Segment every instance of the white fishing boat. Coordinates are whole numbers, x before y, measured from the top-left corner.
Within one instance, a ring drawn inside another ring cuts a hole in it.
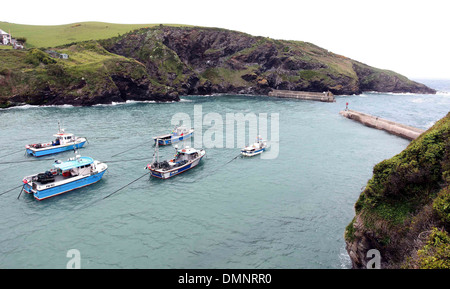
[[[197,166],[206,153],[204,149],[198,149],[187,147],[180,149],[176,148],[176,153],[173,159],[167,160],[160,162],[159,159],[158,141],[156,145],[155,154],[152,163],[148,164],[146,168],[150,171],[152,176],[162,179],[166,179],[179,174],[193,168]]]
[[[244,147],[241,151],[241,155],[249,157],[254,156],[260,154],[266,150],[267,145],[265,141],[264,142],[260,136],[258,136],[255,143],[254,143],[250,146],[248,146]]]
[[[184,126],[176,126],[172,132],[168,134],[158,136],[153,138],[155,142],[156,145],[157,141],[159,145],[167,145],[175,143],[189,138],[193,136],[194,129],[189,128],[189,129]]]

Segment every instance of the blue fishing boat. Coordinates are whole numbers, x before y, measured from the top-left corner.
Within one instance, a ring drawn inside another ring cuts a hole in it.
[[[255,143],[253,145],[244,147],[241,151],[241,155],[249,157],[257,155],[263,153],[266,149],[267,145],[265,141],[264,142],[260,136],[258,136]]]
[[[159,136],[153,138],[155,142],[156,145],[157,141],[159,145],[167,145],[191,138],[195,129],[189,129],[183,126],[176,126],[173,131],[169,134],[167,134]]]
[[[187,147],[180,149],[176,148],[176,153],[173,159],[167,161],[167,160],[160,162],[159,160],[158,145],[157,143],[154,158],[152,163],[148,164],[146,168],[150,170],[151,176],[162,179],[167,179],[174,176],[186,171],[197,166],[206,153],[204,149],[198,149]]]
[[[93,184],[100,180],[107,169],[107,165],[90,157],[82,157],[78,155],[63,162],[59,160],[55,161],[53,168],[45,172],[23,177],[23,188],[26,193],[31,194],[38,200],[42,200],[51,197],[86,186]]]
[[[39,143],[26,145],[26,154],[37,157],[53,154],[76,149],[83,147],[87,141],[87,139],[83,137],[77,137],[73,134],[64,132],[64,129],[61,128],[58,121],[58,133],[53,136],[57,139],[53,141],[45,143]]]

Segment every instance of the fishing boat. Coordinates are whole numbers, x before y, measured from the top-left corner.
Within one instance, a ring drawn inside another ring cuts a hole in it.
[[[241,151],[241,155],[249,157],[254,156],[260,154],[265,151],[265,150],[267,146],[265,140],[264,142],[260,136],[258,136],[255,143],[252,144],[254,145],[244,147]]]
[[[77,137],[70,133],[66,133],[60,126],[58,121],[58,133],[53,135],[56,139],[53,141],[45,143],[41,143],[31,144],[25,146],[27,154],[37,157],[53,154],[76,149],[83,147],[87,140],[86,138],[82,137]]]
[[[66,161],[56,160],[53,166],[50,170],[40,173],[24,177],[23,180],[23,188],[26,193],[31,194],[38,200],[42,200],[51,197],[86,186],[93,184],[100,180],[107,169],[107,165],[90,157],[84,157],[77,155],[74,157],[70,158]]]
[[[171,133],[159,136],[153,138],[156,144],[157,141],[159,145],[167,145],[191,138],[195,129],[189,129],[184,126],[175,126],[174,131],[173,129]]]
[[[152,176],[162,179],[167,179],[174,176],[193,168],[198,165],[206,153],[204,149],[197,149],[186,146],[185,148],[179,149],[175,146],[176,153],[173,159],[160,162],[159,159],[158,146],[159,148],[158,141],[157,143],[155,152],[156,154],[156,160],[155,158],[155,154],[152,163],[148,164],[146,168],[150,171]]]

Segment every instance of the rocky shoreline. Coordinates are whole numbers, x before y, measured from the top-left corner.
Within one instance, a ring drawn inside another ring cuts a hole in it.
[[[434,94],[435,90],[391,71],[374,68],[306,42],[276,40],[223,29],[191,27],[170,27],[162,25],[158,27],[141,29],[110,39],[74,43],[52,49],[70,56],[68,60],[54,59],[41,50],[33,49],[26,51],[0,51],[0,60],[4,60],[0,67],[0,108],[22,104],[41,105],[69,105],[85,106],[132,100],[179,101],[179,95],[207,95],[221,93],[257,95],[268,95],[271,90],[284,90],[318,92],[329,91],[335,95],[346,95],[359,94],[365,91],[404,93],[405,92]]]
[[[450,235],[450,117],[450,113],[412,142],[406,149],[399,154],[376,165],[373,170],[373,177],[368,182],[355,205],[355,216],[345,231],[346,248],[351,260],[353,268],[361,269],[366,268],[372,257],[367,254],[371,250],[377,250],[380,257],[379,268],[420,268],[449,269]]]

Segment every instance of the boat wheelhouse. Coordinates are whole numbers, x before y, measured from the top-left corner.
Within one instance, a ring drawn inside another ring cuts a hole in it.
[[[38,157],[47,155],[54,154],[66,151],[78,149],[84,146],[87,141],[87,139],[83,137],[77,137],[73,135],[75,134],[65,132],[64,129],[60,128],[59,123],[58,124],[59,129],[57,134],[54,134],[55,140],[50,142],[45,143],[41,143],[31,144],[25,146],[27,154],[33,156]]]
[[[253,145],[244,147],[241,151],[241,155],[249,157],[254,156],[260,154],[265,151],[265,150],[267,146],[265,140],[264,142],[260,136],[258,136],[255,143]]]
[[[162,179],[166,179],[179,174],[188,170],[198,165],[206,153],[204,149],[197,149],[188,147],[181,149],[176,148],[176,153],[173,159],[159,162],[158,148],[158,144],[157,142],[156,153],[156,159],[157,160],[153,159],[152,163],[148,164],[146,168],[150,170],[152,176]]]
[[[159,145],[167,145],[191,138],[195,129],[189,129],[184,126],[177,126],[173,129],[171,133],[159,136],[153,138],[156,144],[157,141]]]
[[[26,193],[33,194],[37,200],[41,200],[83,187],[95,183],[100,180],[107,169],[107,165],[90,157],[84,157],[77,155],[63,162],[59,160],[55,161],[53,168],[47,171],[40,173],[24,177],[23,180],[23,188]]]

